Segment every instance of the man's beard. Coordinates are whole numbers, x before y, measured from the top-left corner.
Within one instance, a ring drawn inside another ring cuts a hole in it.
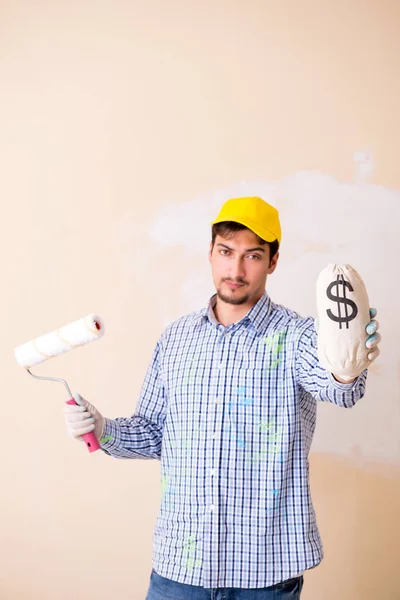
[[[250,297],[247,293],[242,296],[237,296],[237,297],[234,295],[230,296],[226,295],[218,289],[217,290],[217,295],[219,299],[226,303],[234,305],[239,305],[247,303]]]

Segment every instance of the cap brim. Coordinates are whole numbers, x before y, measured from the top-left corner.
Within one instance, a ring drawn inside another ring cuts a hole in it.
[[[231,221],[239,223],[247,227],[265,241],[269,242],[273,242],[276,240],[280,241],[277,235],[270,230],[263,230],[256,224],[251,221],[252,220],[244,219],[238,220],[238,218],[233,216],[232,217],[228,216],[224,216],[224,218],[218,219],[210,223],[211,225],[227,221]]]

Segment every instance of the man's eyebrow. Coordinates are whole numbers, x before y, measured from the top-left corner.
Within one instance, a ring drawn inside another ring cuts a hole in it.
[[[260,251],[265,253],[265,249],[261,247],[253,247],[255,248],[250,248],[245,250],[245,252],[251,252]],[[221,246],[227,249],[234,251],[234,249],[227,245],[222,243],[217,243],[217,246]]]

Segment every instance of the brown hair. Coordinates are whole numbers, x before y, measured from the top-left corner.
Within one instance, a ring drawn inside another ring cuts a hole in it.
[[[250,229],[245,226],[239,223],[231,221],[225,221],[212,225],[212,248],[214,245],[216,236],[219,235],[226,239],[231,239],[237,231],[245,229]],[[268,242],[263,239],[256,234],[255,233],[258,245],[263,245],[267,244],[270,249],[270,262],[279,249],[279,242],[276,240],[272,242]]]

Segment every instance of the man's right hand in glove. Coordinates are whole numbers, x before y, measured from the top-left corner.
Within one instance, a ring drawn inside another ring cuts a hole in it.
[[[74,398],[78,405],[64,404],[63,411],[66,422],[67,431],[70,436],[83,442],[82,436],[93,431],[98,440],[102,438],[105,426],[105,418],[99,413],[97,409],[78,394],[74,394]]]

